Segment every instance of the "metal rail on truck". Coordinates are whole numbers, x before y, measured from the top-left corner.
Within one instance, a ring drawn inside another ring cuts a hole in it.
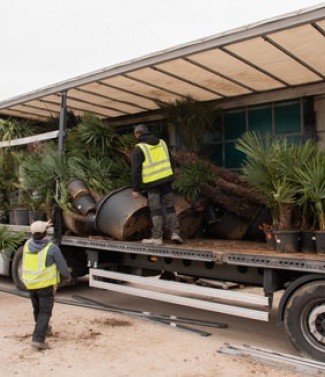
[[[144,245],[136,241],[119,241],[101,238],[89,238],[78,236],[63,236],[61,240],[61,245],[73,246],[90,249],[147,255],[168,258],[186,259],[207,262],[224,263],[230,265],[287,270],[321,274],[325,274],[325,254],[323,255],[300,253],[280,253],[267,249],[263,243],[242,241],[216,240],[205,240],[201,241],[189,240],[183,245],[178,245],[166,244],[159,246],[152,246]],[[16,232],[21,231],[29,232],[30,226],[3,225]],[[53,233],[53,228],[49,228],[49,234]]]
[[[168,281],[162,281],[155,278],[136,276],[104,270],[91,268],[89,272],[89,286],[135,296],[191,307],[204,310],[264,321],[269,321],[270,298],[262,296],[240,292],[227,291],[219,289],[193,286],[183,283]]]
[[[159,246],[152,246],[144,245],[139,242],[84,238],[71,236],[63,236],[60,244],[91,249],[102,250],[126,253],[141,254],[166,258],[170,258],[185,259],[208,262],[223,263],[231,265],[260,267],[315,273],[321,273],[325,274],[325,256],[315,254],[293,253],[279,253],[267,249],[257,243],[245,243],[245,241],[237,241],[237,245],[243,244],[240,250],[232,246],[234,241],[220,240],[204,241],[204,246],[195,246],[190,242],[183,245],[172,245],[166,244]]]

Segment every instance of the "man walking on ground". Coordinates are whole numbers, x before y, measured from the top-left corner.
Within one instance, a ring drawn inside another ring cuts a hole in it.
[[[134,132],[135,136],[139,142],[134,148],[132,162],[132,174],[133,188],[132,197],[137,198],[140,194],[141,184],[147,190],[148,196],[148,202],[153,226],[151,238],[142,240],[143,244],[161,245],[163,241],[163,216],[165,214],[166,226],[171,233],[171,240],[176,243],[184,243],[179,234],[179,225],[175,209],[175,198],[171,188],[174,175],[171,163],[170,154],[167,146],[164,140],[160,139],[149,133],[148,128],[142,124],[134,127]]]
[[[48,222],[40,221],[33,222],[30,228],[31,238],[25,242],[23,253],[23,273],[22,278],[25,285],[29,292],[33,308],[33,314],[35,322],[35,327],[32,336],[32,346],[38,349],[45,349],[49,347],[45,340],[46,336],[49,332],[49,322],[52,315],[55,291],[60,281],[60,273],[67,283],[71,281],[71,276],[66,262],[58,246],[51,242],[47,236],[47,230],[50,225]]]

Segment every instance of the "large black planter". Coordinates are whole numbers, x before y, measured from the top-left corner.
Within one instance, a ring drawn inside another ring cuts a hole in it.
[[[317,254],[325,254],[325,231],[315,231],[316,245],[316,250]]]
[[[300,231],[273,231],[275,239],[276,245],[276,250],[281,253],[289,253],[298,252],[300,249]]]
[[[95,226],[99,233],[113,237],[118,240],[138,240],[150,236],[150,232],[152,225],[147,200],[145,197],[141,196],[135,199],[132,196],[132,188],[122,188],[112,192],[106,196],[97,204],[96,221]]]

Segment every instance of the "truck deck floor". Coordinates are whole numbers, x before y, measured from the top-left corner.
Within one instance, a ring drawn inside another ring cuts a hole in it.
[[[145,245],[138,241],[118,241],[100,236],[84,238],[86,237],[64,236],[62,239],[62,245],[71,245],[97,249],[128,253],[134,253],[150,255],[154,255],[160,257],[169,257],[194,260],[199,260],[209,262],[224,263],[236,265],[240,265],[275,268],[299,270],[325,273],[325,254],[307,253],[298,252],[296,253],[282,253],[269,249],[266,245],[266,243],[240,240],[200,239],[191,239],[187,240],[181,245],[176,245],[167,240],[160,246]]]

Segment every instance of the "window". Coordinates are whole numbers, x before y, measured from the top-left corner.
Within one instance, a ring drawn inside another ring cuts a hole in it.
[[[303,117],[305,104],[304,100],[297,99],[297,100],[277,102],[237,109],[225,110],[217,127],[215,133],[209,133],[205,138],[204,143],[206,156],[216,164],[234,170],[239,170],[244,157],[244,155],[235,148],[236,141],[247,131],[258,132],[263,135],[269,134],[274,137],[285,137],[291,142],[296,144],[301,142],[303,134]],[[224,131],[220,135],[220,130]]]

